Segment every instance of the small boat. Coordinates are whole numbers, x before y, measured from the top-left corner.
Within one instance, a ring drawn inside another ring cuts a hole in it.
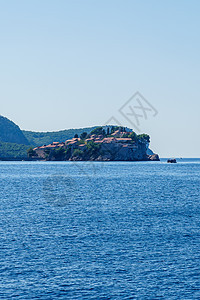
[[[169,159],[168,158],[167,163],[177,163],[176,159]]]

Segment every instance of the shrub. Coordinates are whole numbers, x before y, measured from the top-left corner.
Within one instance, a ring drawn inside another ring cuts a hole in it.
[[[63,160],[65,156],[65,149],[61,147],[57,149],[54,149],[52,154],[55,158],[57,160]]]
[[[120,129],[121,128],[123,127],[116,126],[112,126],[111,129],[111,134],[115,132],[115,131]]]
[[[128,137],[132,139],[132,141],[137,141],[138,137],[136,133],[134,132],[132,132]]]
[[[78,149],[75,149],[73,152],[73,157],[82,157],[83,155],[83,151]]]
[[[91,131],[90,135],[94,135],[93,134],[97,135],[101,135],[105,136],[106,134],[104,129],[102,128],[104,127],[99,127],[95,128],[95,129]]]
[[[139,137],[138,138],[140,141],[150,143],[150,136],[146,134],[141,134],[137,136]]]
[[[32,158],[30,157],[36,156],[36,152],[34,151],[32,147],[30,147],[27,151],[28,158]]]
[[[99,150],[100,146],[99,144],[94,143],[94,141],[89,141],[86,146],[87,146],[88,151],[90,154],[90,155],[94,154]]]

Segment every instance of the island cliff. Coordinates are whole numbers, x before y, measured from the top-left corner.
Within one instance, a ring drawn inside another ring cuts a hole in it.
[[[67,160],[72,161],[149,161],[159,161],[159,157],[157,154],[147,155],[150,138],[147,134],[138,135],[134,132],[127,132],[126,128],[113,126],[112,128],[107,128],[107,132],[101,127],[96,128],[89,134],[83,132],[80,136],[76,135],[73,138],[61,143],[59,142],[54,142],[48,145],[44,145],[33,149],[29,149],[28,153],[28,157],[35,160],[63,161]]]

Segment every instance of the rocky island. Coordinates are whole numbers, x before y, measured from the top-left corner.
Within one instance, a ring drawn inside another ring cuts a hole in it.
[[[48,145],[44,145],[39,147],[29,149],[28,154],[29,159],[37,160],[56,161],[159,161],[159,156],[156,154],[148,154],[150,139],[149,135],[145,134],[138,135],[132,131],[128,131],[123,127],[114,126],[106,128],[108,129],[106,130],[102,127],[97,127],[88,134],[84,132],[80,134],[80,138],[76,133],[74,138],[66,140],[65,142],[54,142]]]

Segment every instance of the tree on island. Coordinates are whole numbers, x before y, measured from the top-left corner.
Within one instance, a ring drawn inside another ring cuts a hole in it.
[[[150,143],[150,136],[147,134],[140,134],[139,136],[138,134],[138,138],[141,142],[142,141],[149,143]]]
[[[34,151],[32,147],[30,147],[27,151],[28,158],[32,158],[30,157],[36,156],[36,152]]]
[[[90,135],[101,135],[105,136],[106,134],[104,129],[102,128],[104,127],[99,127],[95,128],[95,129],[91,131]]]
[[[135,143],[138,139],[138,137],[136,133],[134,132],[132,132],[128,137],[132,139],[132,141],[135,141]]]
[[[91,155],[95,154],[100,149],[100,145],[95,143],[93,142],[95,141],[89,141],[91,142],[87,143],[86,148],[87,146],[88,153]]]
[[[118,126],[112,126],[111,129],[111,134],[118,130],[122,133],[124,132],[124,127]]]
[[[82,140],[86,138],[87,136],[87,132],[83,132],[82,134],[81,132],[80,139]]]

